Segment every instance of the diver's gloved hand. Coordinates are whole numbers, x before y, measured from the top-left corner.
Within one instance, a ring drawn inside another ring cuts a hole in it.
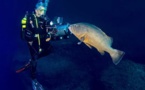
[[[33,80],[32,81],[32,86],[33,90],[44,90],[42,85],[35,79]]]

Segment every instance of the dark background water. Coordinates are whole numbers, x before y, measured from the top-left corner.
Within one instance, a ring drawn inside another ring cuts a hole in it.
[[[50,0],[50,2],[48,8],[47,14],[51,19],[55,16],[62,16],[66,22],[73,23],[82,22],[86,22],[94,24],[99,27],[108,35],[112,37],[113,37],[114,43],[113,42],[113,47],[117,48],[126,52],[126,54],[124,58],[129,59],[137,63],[145,64],[144,58],[145,44],[145,11],[144,0],[138,0],[140,1],[134,0],[81,0]],[[22,40],[21,42],[20,35],[20,22],[23,17],[24,16],[26,11],[30,11],[30,12],[34,10],[35,2],[36,4],[37,0],[29,1],[31,0],[1,0],[0,6],[1,6],[0,20],[1,20],[0,24],[1,26],[0,35],[1,45],[0,43],[1,49],[0,47],[1,51],[0,59],[1,57],[0,70],[0,84],[1,90],[8,90],[12,89],[19,90],[24,86],[20,83],[19,77],[15,73],[12,68],[13,68],[13,58],[17,51],[23,48],[22,46],[26,47]],[[76,47],[72,47],[73,50]]]

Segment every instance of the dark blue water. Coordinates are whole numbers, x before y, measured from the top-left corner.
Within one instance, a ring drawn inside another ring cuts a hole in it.
[[[145,64],[144,58],[145,44],[145,7],[144,5],[145,1],[141,0],[140,1],[134,0],[127,0],[129,1],[123,0],[102,0],[98,1],[94,0],[50,0],[50,2],[48,8],[47,14],[51,19],[55,16],[62,16],[66,22],[73,23],[82,22],[86,22],[94,24],[99,27],[106,33],[110,36],[113,37],[114,42],[113,43],[113,47],[122,50],[126,52],[124,59],[128,59],[141,64]],[[0,57],[1,61],[0,66],[0,86],[1,90],[11,90],[9,89],[22,90],[26,86],[22,83],[21,79],[21,75],[15,74],[15,68],[17,64],[14,65],[14,56],[16,56],[16,53],[21,52],[20,50],[26,49],[25,44],[20,38],[20,22],[21,20],[24,16],[26,11],[30,11],[30,12],[34,10],[35,2],[36,4],[37,0],[29,1],[31,0],[2,0],[0,4],[1,4],[0,23],[1,27],[0,34],[0,38],[1,45],[0,43],[1,48],[0,49],[1,53]],[[97,83],[99,82],[95,79],[101,76],[96,76],[95,70],[92,69],[95,67],[91,67],[91,71],[90,72],[88,67],[82,70],[89,71],[93,77],[90,81],[90,82],[92,86],[91,90],[98,90],[95,88],[97,88],[93,82]],[[77,45],[76,47],[71,47],[66,49],[78,50],[77,49],[78,49]],[[84,62],[80,68],[85,67],[85,62],[87,63],[87,61],[82,61],[83,62]],[[84,57],[90,59],[91,55],[87,57]],[[76,59],[75,64],[82,62],[77,62],[77,61]],[[66,41],[61,41],[63,42],[59,42],[59,43],[63,43]],[[97,68],[99,68],[104,69],[101,66]],[[93,63],[88,64],[91,66]],[[66,48],[65,46],[62,48]],[[77,52],[81,52],[81,48],[80,51]],[[80,54],[80,56],[84,56],[82,55]],[[97,54],[98,56],[99,58],[99,54]],[[50,84],[50,86],[54,86],[52,85]],[[74,42],[76,41],[71,41]],[[57,84],[59,83],[54,83]],[[85,89],[88,90],[90,89]]]

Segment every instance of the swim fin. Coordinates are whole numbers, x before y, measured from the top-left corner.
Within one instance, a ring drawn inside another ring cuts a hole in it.
[[[19,69],[15,71],[17,72],[15,73],[19,73],[29,68],[30,66],[31,58],[28,63]]]
[[[35,79],[33,80],[32,81],[32,86],[33,90],[44,90],[43,86]]]

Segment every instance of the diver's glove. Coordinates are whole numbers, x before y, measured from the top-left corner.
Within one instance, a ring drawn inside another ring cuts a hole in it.
[[[33,80],[32,81],[32,86],[33,90],[44,90],[43,86],[35,79]]]

